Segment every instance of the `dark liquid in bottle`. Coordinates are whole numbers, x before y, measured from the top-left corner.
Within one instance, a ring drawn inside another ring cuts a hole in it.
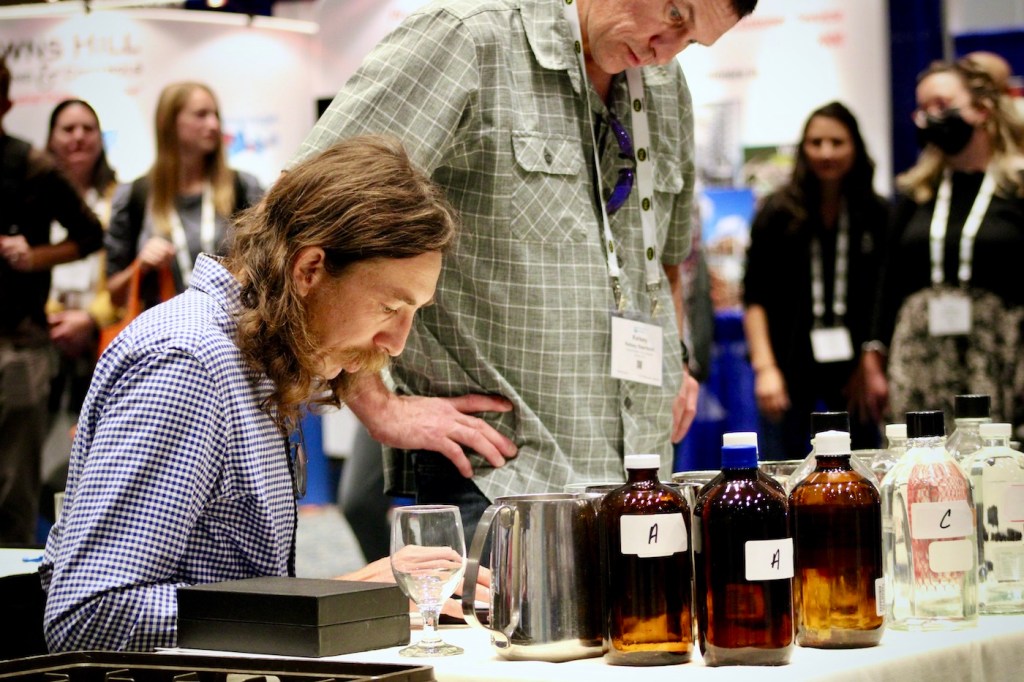
[[[879,493],[869,481],[836,458],[819,458],[819,468],[793,490],[790,511],[793,525],[795,564],[794,601],[798,643],[802,646],[829,648],[876,646],[883,633],[883,616],[879,615],[875,582],[883,576],[883,558],[881,542],[881,510]],[[823,464],[832,469],[821,470]]]
[[[746,578],[746,545],[748,541],[784,539],[788,537],[788,505],[785,495],[776,488],[757,478],[755,470],[724,470],[719,484],[704,489],[696,506],[694,520],[695,607],[697,613],[700,648],[706,665],[782,665],[788,663],[793,649],[792,582],[790,578],[751,581]]]
[[[659,665],[685,663],[691,659],[693,647],[692,604],[692,571],[689,547],[690,525],[689,508],[680,493],[658,484],[654,470],[651,480],[634,482],[607,494],[601,505],[601,521],[604,526],[607,567],[605,590],[608,612],[608,635],[605,661],[614,664],[637,665]],[[685,526],[686,550],[665,556],[640,556],[622,552],[622,520],[623,515],[640,515],[664,518],[664,522],[648,520],[649,524],[658,524],[662,533],[670,519],[675,523],[681,517]]]

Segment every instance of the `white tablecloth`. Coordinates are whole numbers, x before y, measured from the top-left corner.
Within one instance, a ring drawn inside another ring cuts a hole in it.
[[[0,577],[5,576],[37,572],[42,559],[43,549],[28,549],[0,548]]]
[[[627,675],[642,675],[644,682],[707,680],[756,680],[760,682],[810,680],[827,680],[831,682],[904,682],[945,680],[956,681],[998,682],[1024,679],[1024,616],[983,616],[977,628],[953,632],[910,633],[887,630],[879,646],[867,649],[824,650],[795,647],[790,665],[777,667],[704,667],[697,650],[691,664],[630,669],[606,664],[601,657],[562,663],[504,660],[493,651],[487,632],[467,627],[442,627],[443,639],[466,649],[463,655],[441,658],[410,659],[399,656],[399,647],[319,659],[434,666],[437,682],[478,682],[482,680],[497,682],[621,682]],[[211,653],[207,651],[174,651],[182,653]],[[413,640],[419,637],[419,631],[412,631]]]

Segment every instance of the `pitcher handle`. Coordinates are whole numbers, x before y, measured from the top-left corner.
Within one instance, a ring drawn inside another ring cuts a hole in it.
[[[480,562],[482,558],[483,549],[490,534],[492,522],[495,516],[506,505],[500,504],[492,504],[486,509],[476,527],[467,558],[466,570],[464,576],[464,587],[462,595],[463,614],[468,624],[487,630],[492,634],[492,643],[499,648],[506,648],[511,644],[505,633],[482,624],[477,615],[475,604],[475,586],[478,578]]]

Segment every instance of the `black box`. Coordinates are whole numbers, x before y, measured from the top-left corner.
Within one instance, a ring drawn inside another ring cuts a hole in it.
[[[278,577],[263,577],[178,588],[178,647],[308,657],[331,656],[407,644],[410,640],[409,600],[396,584]]]

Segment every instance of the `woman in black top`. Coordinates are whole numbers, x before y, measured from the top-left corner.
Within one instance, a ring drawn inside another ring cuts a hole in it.
[[[896,420],[907,411],[943,408],[951,428],[955,394],[990,394],[993,419],[1013,423],[1020,438],[1024,424],[1024,345],[1021,338],[1024,319],[1024,285],[1019,270],[1024,261],[1024,130],[1011,97],[996,86],[989,73],[971,59],[935,63],[919,77],[914,118],[924,148],[916,165],[896,179],[902,196],[897,206],[870,352],[863,359],[870,407],[879,415],[889,406]],[[885,375],[885,351],[888,347],[888,371]]]
[[[762,451],[767,459],[793,459],[805,456],[809,448],[810,412],[817,410],[847,410],[855,384],[859,345],[868,339],[879,259],[888,215],[887,203],[872,190],[874,164],[867,151],[855,117],[843,104],[833,102],[814,111],[807,120],[790,182],[766,198],[753,223],[744,284],[745,330],[755,377],[755,391],[761,419]],[[877,445],[878,424],[854,421],[852,425],[855,449]]]

